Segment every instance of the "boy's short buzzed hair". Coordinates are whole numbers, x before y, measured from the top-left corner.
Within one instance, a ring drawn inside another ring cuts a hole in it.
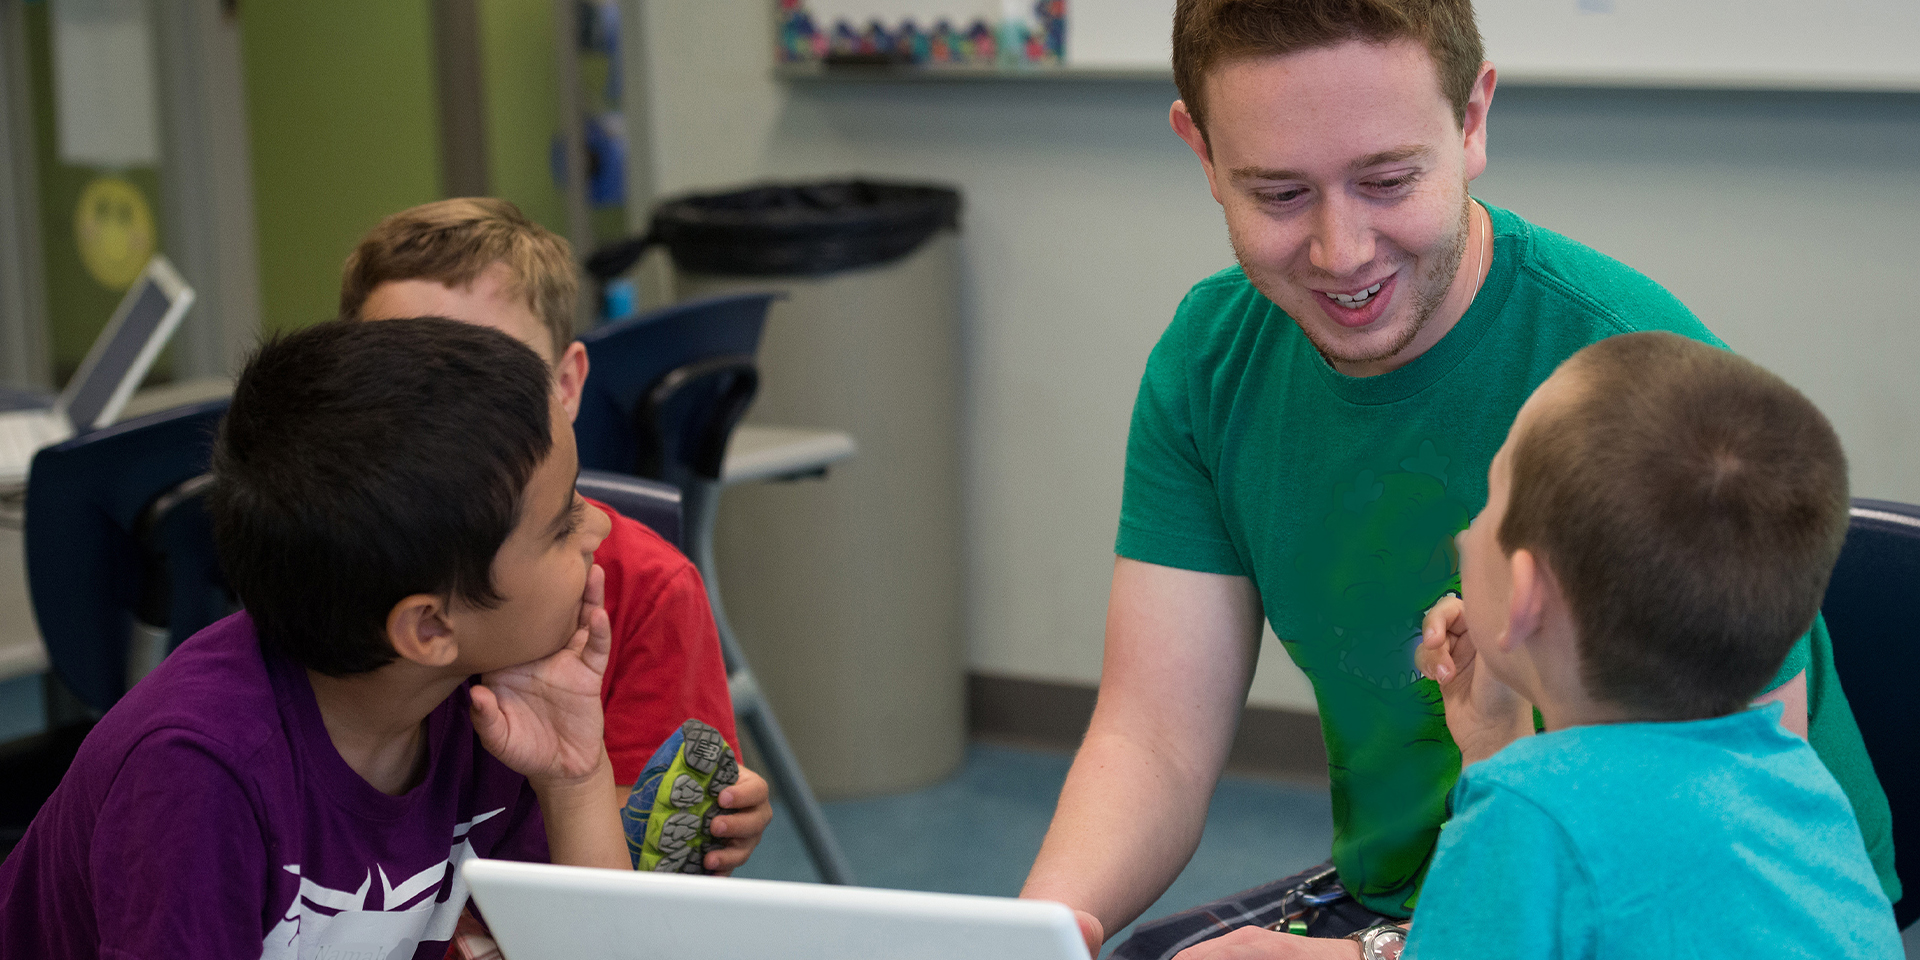
[[[1214,68],[1228,61],[1254,57],[1279,56],[1354,40],[1381,43],[1410,39],[1424,46],[1436,65],[1441,91],[1452,107],[1457,124],[1464,125],[1466,107],[1485,52],[1470,0],[1178,0],[1174,15],[1172,64],[1177,89],[1203,139],[1206,135],[1205,79]]]
[[[430,594],[489,608],[500,600],[490,576],[493,558],[517,523],[526,484],[551,447],[551,372],[529,347],[492,328],[435,317],[375,323],[330,321],[263,344],[242,372],[212,455],[215,483],[208,498],[219,556],[264,645],[322,674],[340,676],[374,670],[397,657],[385,634],[388,614],[407,595]]]
[[[1582,678],[1591,696],[1658,718],[1678,720],[1720,716],[1740,710],[1756,696],[1815,617],[1847,530],[1849,501],[1846,461],[1836,432],[1812,403],[1778,376],[1731,352],[1667,332],[1641,332],[1609,338],[1579,351],[1561,367],[1575,377],[1560,401],[1541,411],[1513,441],[1508,506],[1497,536],[1505,552],[1527,547],[1544,558],[1566,597],[1580,636]]]
[[[344,263],[339,316],[360,320],[360,310],[376,287],[387,282],[424,279],[450,287],[465,287],[495,263],[505,264],[510,276],[507,294],[523,299],[547,329],[552,340],[552,357],[558,361],[572,341],[578,283],[569,242],[527,218],[513,203],[493,197],[453,198],[417,206],[386,217],[364,237]]]

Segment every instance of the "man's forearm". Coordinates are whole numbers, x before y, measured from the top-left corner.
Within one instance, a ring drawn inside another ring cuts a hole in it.
[[[1024,897],[1059,901],[1097,916],[1109,936],[1136,918],[1170,885],[1194,853],[1201,836],[1208,800],[1217,777],[1168,760],[1161,752],[1123,735],[1104,734],[1091,730],[1071,768],[1045,841],[1020,895]]]
[[[1060,901],[1097,919],[1109,935],[1137,917],[1169,886],[1197,847],[1211,793],[1222,770],[1252,674],[1260,627],[1259,597],[1248,578],[1175,569],[1123,558],[1115,561],[1098,702],[1087,735],[1071,769],[1052,824],[1022,895]]]

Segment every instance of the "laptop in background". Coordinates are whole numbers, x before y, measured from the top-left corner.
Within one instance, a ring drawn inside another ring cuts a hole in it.
[[[123,298],[67,386],[49,408],[0,412],[0,486],[20,485],[25,480],[34,454],[41,448],[113,424],[194,301],[195,295],[164,255],[155,255]]]
[[[604,957],[716,960],[1088,960],[1088,953],[1071,911],[1061,904],[1032,900],[691,875],[636,872],[473,859],[461,871],[503,955],[510,960],[591,960]]]

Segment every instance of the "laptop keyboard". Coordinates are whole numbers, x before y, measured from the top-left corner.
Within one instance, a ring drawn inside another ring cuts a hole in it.
[[[24,477],[34,455],[40,448],[65,440],[69,432],[61,429],[59,416],[45,410],[0,412],[0,477]]]

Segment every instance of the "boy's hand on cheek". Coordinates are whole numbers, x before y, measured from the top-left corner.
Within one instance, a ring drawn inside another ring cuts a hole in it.
[[[1462,754],[1462,766],[1488,758],[1516,738],[1532,733],[1531,706],[1481,665],[1465,617],[1465,603],[1460,597],[1450,595],[1437,602],[1424,616],[1422,642],[1415,651],[1416,669],[1437,682],[1442,694],[1446,723]]]
[[[707,854],[704,863],[709,872],[718,875],[727,875],[746,862],[760,840],[772,817],[768,784],[762,777],[741,765],[738,782],[722,791],[719,804],[732,812],[712,820],[711,829],[714,836],[728,841],[724,847]]]
[[[539,660],[488,673],[472,689],[472,719],[483,746],[509,767],[535,781],[577,781],[591,777],[606,763],[600,693],[610,647],[610,624],[603,608],[604,572],[596,564],[588,576],[578,628],[565,648]]]

